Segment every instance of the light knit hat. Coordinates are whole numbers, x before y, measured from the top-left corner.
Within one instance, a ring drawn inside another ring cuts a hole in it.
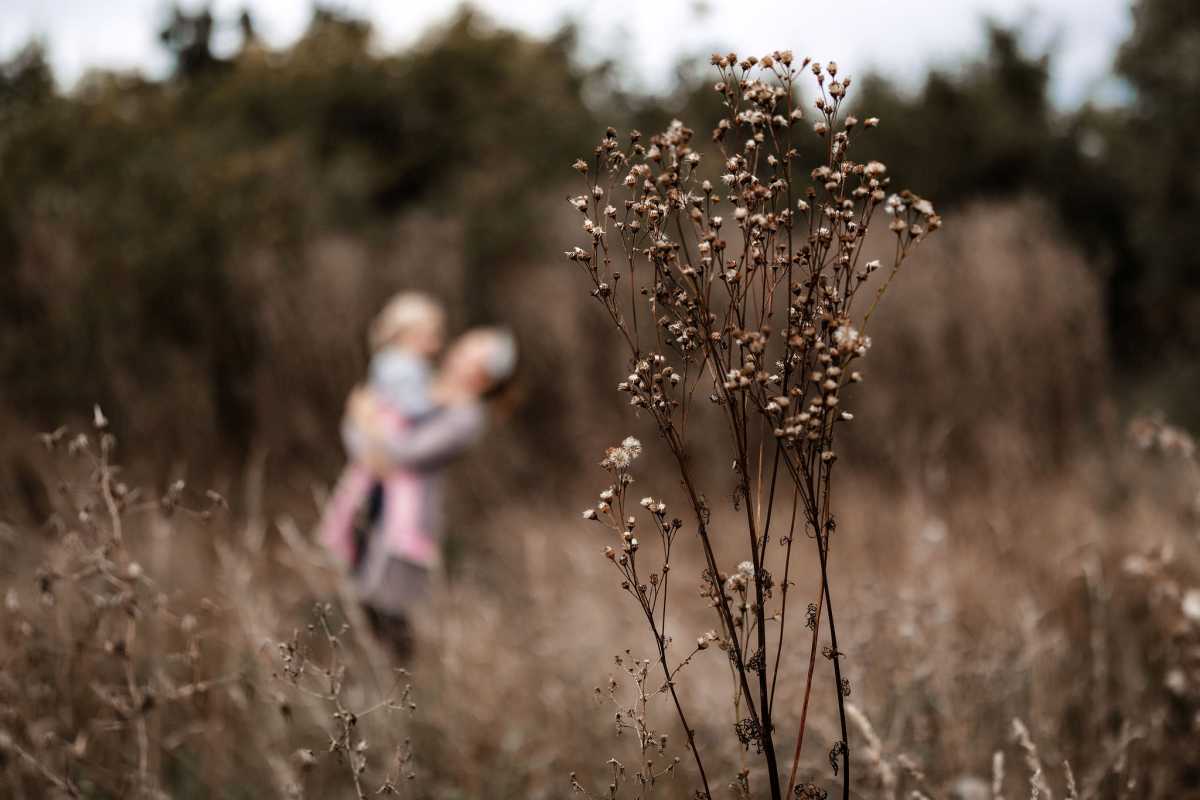
[[[485,363],[485,370],[495,383],[502,383],[512,376],[517,364],[518,354],[516,339],[512,332],[503,328],[486,328],[478,332],[487,337],[490,345],[489,350]]]

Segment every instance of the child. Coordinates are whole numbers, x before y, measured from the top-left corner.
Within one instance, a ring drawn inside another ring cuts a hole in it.
[[[409,419],[415,419],[427,413],[433,407],[429,396],[430,360],[442,347],[444,331],[444,312],[432,298],[414,292],[399,294],[387,304],[372,326],[370,340],[374,354],[369,365],[368,386],[396,411]]]
[[[371,446],[386,429],[395,432],[397,424],[407,427],[418,422],[434,408],[430,393],[431,369],[430,360],[442,347],[444,331],[444,313],[436,301],[421,293],[407,292],[396,296],[387,304],[372,325],[369,340],[373,353],[368,369],[367,384],[352,394],[343,428],[343,437],[351,458],[362,462],[378,475],[388,467],[386,457]]]

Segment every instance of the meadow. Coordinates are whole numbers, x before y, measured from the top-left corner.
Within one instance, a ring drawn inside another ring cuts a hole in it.
[[[421,648],[406,673],[395,673],[345,601],[337,570],[310,538],[322,483],[305,496],[290,466],[265,457],[224,487],[243,499],[228,509],[201,485],[135,495],[133,479],[110,465],[138,461],[115,445],[104,455],[104,431],[84,426],[58,436],[51,451],[30,437],[29,455],[46,468],[55,524],[5,526],[3,705],[6,791],[14,797],[65,796],[352,796],[354,766],[370,796],[379,786],[412,797],[568,797],[573,779],[593,797],[622,796],[690,797],[696,780],[685,760],[648,789],[630,780],[641,758],[635,737],[614,720],[637,700],[637,659],[654,657],[600,550],[607,540],[578,518],[596,478],[584,471],[565,496],[515,484],[503,431],[461,466],[456,483],[474,512],[452,538],[461,555],[421,629]],[[1140,450],[1105,398],[1104,353],[1096,351],[1081,262],[1041,227],[1035,205],[973,208],[932,243],[875,334],[893,364],[849,441],[838,557],[830,571],[843,596],[842,650],[851,654],[858,796],[976,797],[1066,796],[1066,761],[1081,797],[1181,797],[1190,792],[1197,712],[1197,469],[1179,444]],[[728,664],[722,653],[701,652],[680,687],[723,785],[752,757],[729,737]],[[805,672],[794,664],[780,676],[778,728],[795,728]],[[667,708],[650,704],[650,725],[668,738],[659,763],[688,755]],[[1043,266],[1014,281],[1002,258],[963,260],[966,251],[1015,252]],[[701,608],[669,620],[681,642],[713,627]],[[814,702],[812,729],[821,742],[836,739],[836,708]],[[809,558],[796,564],[796,590],[807,603],[820,572]],[[930,310],[914,302],[950,273],[955,295]],[[1031,327],[1017,297],[1053,304],[1046,327]],[[812,746],[801,762],[803,776],[825,776],[826,748]],[[1015,331],[1010,360],[992,357],[996,330]],[[674,567],[690,585],[702,568],[693,552]],[[637,430],[632,415],[614,433],[592,432],[596,444]],[[1037,753],[1014,738],[1014,720],[1022,720]],[[549,324],[587,327],[585,310]],[[738,543],[716,534],[716,550],[732,558]],[[706,477],[717,486],[730,478],[714,466]],[[738,520],[716,517],[712,527],[735,529]],[[935,397],[921,386],[937,374]]]
[[[0,197],[12,282],[0,355],[7,393],[0,401],[0,795],[15,797],[763,798],[1189,798],[1200,790],[1200,457],[1188,429],[1188,317],[1161,338],[1129,309],[1158,297],[1088,246],[1066,211],[1090,179],[988,192],[982,166],[920,168],[921,148],[880,172],[866,104],[886,100],[898,118],[920,107],[863,80],[864,107],[839,108],[844,78],[826,63],[819,89],[803,86],[804,167],[793,176],[819,221],[799,224],[795,249],[763,186],[780,170],[739,133],[724,154],[708,135],[722,113],[712,73],[670,98],[581,100],[605,80],[572,64],[568,40],[537,41],[485,27],[468,13],[408,54],[368,55],[356,23],[319,14],[308,37],[286,54],[243,53],[235,63],[167,85],[102,76],[70,98],[41,85],[36,60],[5,66],[5,132],[0,158],[24,184]],[[517,389],[498,406],[488,438],[453,469],[447,558],[410,663],[399,665],[372,637],[339,567],[314,539],[314,526],[344,458],[336,441],[341,402],[365,369],[364,334],[383,297],[416,285],[446,301],[454,328],[493,319],[513,325],[524,351]],[[839,477],[823,495],[786,476],[773,538],[754,522],[777,494],[769,465],[778,448]],[[678,346],[621,349],[627,309],[645,286]],[[997,47],[956,89],[1005,115],[991,91],[1032,66]],[[821,375],[790,407],[766,373],[792,349]],[[640,267],[612,266],[631,213],[655,233]],[[682,271],[716,250],[718,302]],[[852,284],[871,311],[869,357],[844,301]],[[445,126],[478,161],[455,167],[428,134]],[[669,364],[692,395],[688,422],[671,416]],[[931,193],[938,215],[891,186],[869,184],[888,173]],[[618,184],[637,162],[630,206],[596,180],[611,165]],[[784,251],[813,283],[781,282],[767,262]],[[797,338],[763,339],[777,295]],[[715,57],[716,81],[741,87],[738,60]],[[490,101],[488,81],[520,88],[507,112]],[[906,152],[881,110],[879,150]],[[896,240],[921,246],[889,277]],[[635,151],[702,155],[700,168]],[[667,106],[695,116],[696,134],[670,122]],[[814,401],[824,426],[789,416]],[[692,201],[708,191],[728,195],[723,209]],[[670,538],[668,571],[651,551]],[[793,127],[745,118],[754,131]],[[834,134],[854,128],[850,151]]]

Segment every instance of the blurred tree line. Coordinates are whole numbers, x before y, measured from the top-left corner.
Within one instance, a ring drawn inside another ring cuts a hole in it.
[[[1133,5],[1134,31],[1115,57],[1114,68],[1130,89],[1125,104],[1103,109],[1089,104],[1067,114],[1055,108],[1048,93],[1053,53],[1026,54],[1019,31],[989,26],[987,55],[954,73],[932,70],[918,92],[909,94],[878,75],[867,78],[858,99],[862,107],[885,121],[876,144],[896,181],[951,206],[978,198],[1031,194],[1048,200],[1066,236],[1081,248],[1104,278],[1109,347],[1123,376],[1123,399],[1138,405],[1161,406],[1177,419],[1200,425],[1200,407],[1194,402],[1200,387],[1200,228],[1195,222],[1200,195],[1200,156],[1192,131],[1200,121],[1200,5],[1158,0],[1139,0]]]
[[[0,68],[0,410],[34,426],[49,427],[95,400],[118,402],[167,448],[173,427],[163,407],[181,379],[162,365],[186,359],[212,433],[229,452],[244,453],[264,421],[257,370],[271,355],[249,309],[270,301],[272,290],[308,270],[309,243],[330,231],[372,242],[412,208],[455,220],[460,233],[465,323],[506,317],[497,287],[522,280],[524,263],[560,249],[538,222],[566,191],[570,163],[609,121],[650,130],[672,117],[711,119],[710,76],[683,79],[672,98],[640,97],[619,88],[606,67],[581,67],[572,28],[544,40],[494,28],[466,9],[403,53],[377,53],[367,23],[318,8],[303,38],[281,52],[264,48],[247,13],[238,20],[243,46],[230,58],[215,55],[211,43],[222,19],[176,10],[160,36],[176,60],[172,78],[160,81],[129,75],[94,73],[68,94],[57,88],[40,47],[31,45]],[[1200,5],[1140,0],[1134,30],[1114,66],[1132,89],[1126,106],[1056,110],[1047,92],[1053,53],[1027,54],[1018,31],[991,27],[987,54],[957,70],[934,70],[915,92],[870,75],[860,81],[860,105],[884,120],[873,144],[898,181],[936,199],[951,223],[954,208],[978,198],[1035,194],[1045,199],[1106,279],[1110,345],[1129,381],[1196,424],[1200,411],[1192,401],[1200,387],[1200,225],[1200,155],[1193,143],[1200,108]],[[265,249],[275,254],[268,280],[248,283],[241,276],[252,253]],[[334,426],[340,394],[331,393],[321,406]],[[279,401],[293,400],[302,387],[280,386]]]
[[[308,244],[333,231],[371,241],[407,209],[418,207],[458,220],[472,291],[464,293],[468,322],[487,319],[494,280],[512,275],[538,245],[530,235],[544,196],[597,127],[582,98],[587,75],[572,62],[572,32],[539,41],[488,26],[465,10],[408,52],[381,55],[372,51],[367,23],[318,8],[303,38],[282,52],[268,52],[259,42],[248,14],[240,18],[244,44],[236,55],[223,60],[212,53],[213,17],[176,10],[161,35],[176,60],[174,75],[162,82],[129,75],[91,74],[69,95],[57,90],[41,49],[33,44],[0,68],[0,285],[0,365],[4,405],[42,428],[89,407],[91,399],[121,405],[123,418],[154,414],[177,385],[164,366],[181,357],[200,370],[188,392],[207,394],[208,429],[236,451],[249,446],[260,423],[253,378],[264,353],[251,309],[278,300],[284,285],[308,269]],[[276,255],[271,287],[241,280],[250,252],[262,247]],[[160,420],[161,446],[173,446],[167,433],[190,422]],[[363,320],[347,320],[359,342]],[[338,398],[324,409],[336,421]]]

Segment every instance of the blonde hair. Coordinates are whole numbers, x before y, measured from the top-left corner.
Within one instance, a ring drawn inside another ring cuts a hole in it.
[[[368,341],[372,350],[379,350],[398,337],[406,334],[422,324],[436,324],[442,321],[444,313],[439,303],[431,297],[419,292],[404,292],[394,296],[377,316],[370,327]]]

